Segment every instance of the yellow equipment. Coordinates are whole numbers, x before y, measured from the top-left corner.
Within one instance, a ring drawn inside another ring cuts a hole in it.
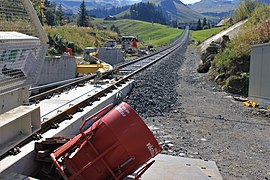
[[[89,54],[91,54],[91,56],[98,57],[99,50],[96,51]]]
[[[77,61],[76,70],[77,76],[81,74],[94,74],[98,72],[102,73],[107,72],[114,69],[113,68],[110,64],[109,64],[97,58],[98,56],[99,50],[93,47],[88,47],[84,49],[84,53],[83,58],[87,58],[83,60],[85,61]],[[97,64],[92,64],[95,63]],[[89,57],[86,57],[87,56]],[[93,63],[90,63],[91,62]]]
[[[97,64],[92,64],[88,62],[84,61],[82,62],[78,62],[76,66],[76,71],[77,75],[82,74],[93,74],[97,72],[103,73],[108,71],[113,70],[113,67],[109,64],[101,60],[94,56],[91,56],[96,63]],[[98,54],[98,51],[97,52]]]
[[[80,74],[93,74],[97,72],[98,71],[102,73],[106,72],[113,69],[111,65],[104,62],[100,62],[102,63],[92,64],[77,64],[76,69],[77,75]]]
[[[256,108],[260,105],[253,101],[246,101],[242,103],[244,104],[242,105],[249,107],[250,107]]]

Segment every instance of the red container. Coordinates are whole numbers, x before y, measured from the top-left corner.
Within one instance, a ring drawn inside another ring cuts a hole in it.
[[[69,54],[69,56],[72,56],[72,48],[67,48],[66,47],[65,52]]]
[[[134,110],[126,103],[123,102],[111,110],[111,105],[105,108],[93,116],[89,118],[81,125],[81,130],[87,121],[99,119],[87,130],[78,135],[55,152],[51,154],[53,161],[61,172],[63,176],[68,177],[67,176],[63,169],[59,164],[60,162],[71,175],[67,178],[72,179],[111,179],[109,178],[121,179],[134,172],[162,150],[153,135],[146,125]]]

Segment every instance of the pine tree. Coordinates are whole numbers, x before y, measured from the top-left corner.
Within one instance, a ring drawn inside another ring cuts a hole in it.
[[[65,19],[64,10],[63,12],[62,4],[60,3],[56,12],[56,16],[58,24],[61,26],[63,26],[65,23]]]
[[[177,19],[173,20],[172,21],[172,27],[177,28],[178,27],[178,23]]]
[[[206,18],[203,18],[202,28],[205,29],[207,28],[207,22]]]
[[[56,3],[54,2],[51,3],[49,0],[45,0],[45,12],[44,12],[46,19],[46,23],[50,26],[55,26],[56,24]]]
[[[197,30],[201,30],[202,28],[201,20],[199,18],[198,22],[196,30],[197,28]]]
[[[208,29],[211,29],[212,28],[211,25],[210,21],[208,19],[207,27],[208,25]]]
[[[79,19],[78,17],[77,25],[80,27],[85,27],[89,26],[88,19],[87,15],[86,8],[84,0],[83,0],[80,6],[80,9],[78,15],[79,13]]]

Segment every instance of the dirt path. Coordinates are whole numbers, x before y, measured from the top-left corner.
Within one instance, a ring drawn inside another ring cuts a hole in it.
[[[270,176],[270,120],[252,116],[248,108],[242,106],[241,103],[233,101],[231,96],[223,92],[216,90],[207,79],[207,76],[203,74],[198,74],[195,70],[199,62],[197,53],[192,53],[193,49],[188,49],[186,53],[186,59],[182,67],[179,71],[180,81],[179,83],[178,94],[182,96],[178,98],[183,114],[191,123],[185,124],[192,134],[195,141],[194,146],[198,151],[203,159],[207,158],[216,161],[225,180],[226,179],[241,178],[254,179],[263,179]]]
[[[192,48],[188,48],[185,54],[185,58],[178,72],[179,77],[177,89],[178,96],[176,105],[171,114],[166,117],[152,117],[146,119],[147,124],[152,126],[153,131],[163,146],[163,153],[168,154],[186,157],[206,159],[216,161],[220,171],[224,179],[270,179],[270,119],[253,115],[252,110],[242,106],[240,102],[236,102],[230,95],[221,91],[212,84],[208,79],[206,74],[197,74],[196,69],[199,62],[199,56]]]
[[[196,51],[192,48],[185,45],[174,53],[135,78],[135,86],[127,100],[133,107],[144,119],[160,143],[163,148],[162,153],[178,156],[211,160],[216,162],[221,174],[224,179],[233,180],[231,179],[270,180],[270,118],[256,115],[258,111],[242,106],[241,102],[234,101],[231,95],[221,91],[215,84],[208,79],[207,74],[198,74],[196,70],[200,62],[200,58]]]

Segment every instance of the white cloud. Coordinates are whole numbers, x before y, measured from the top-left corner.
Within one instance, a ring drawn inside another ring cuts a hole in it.
[[[202,0],[180,0],[185,4],[193,4],[193,3],[201,1]]]

